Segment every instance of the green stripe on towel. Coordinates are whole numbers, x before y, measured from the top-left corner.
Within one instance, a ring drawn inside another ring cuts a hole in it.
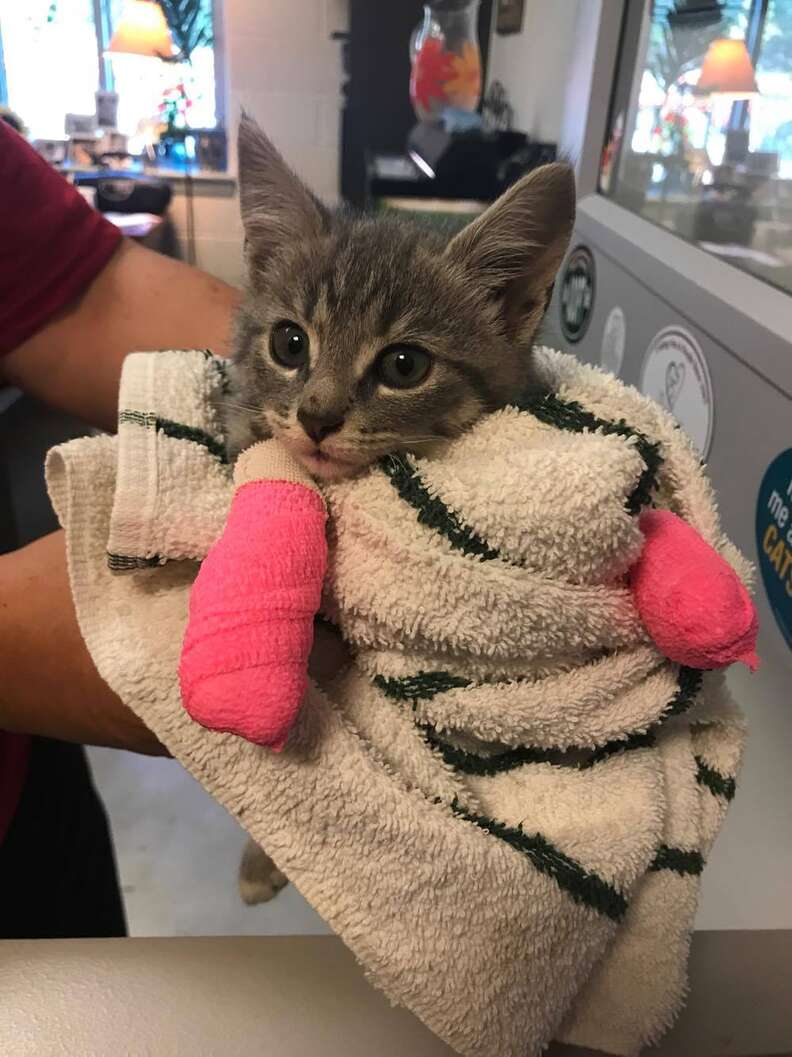
[[[730,802],[734,797],[736,792],[736,782],[733,777],[724,775],[710,766],[699,756],[695,756],[697,767],[697,779],[698,783],[708,788],[713,795],[721,796]]]
[[[161,565],[165,562],[158,554],[150,557],[143,557],[128,555],[122,555],[108,552],[106,557],[109,569],[113,572],[125,572],[148,568],[156,567]]]
[[[119,424],[132,423],[157,432],[162,432],[167,436],[177,439],[187,440],[199,444],[205,448],[222,463],[227,463],[227,456],[224,444],[204,430],[157,416],[152,413],[129,410],[122,410],[119,414]]]
[[[472,685],[471,680],[456,676],[446,671],[424,672],[420,671],[413,676],[397,677],[374,676],[373,683],[386,696],[393,700],[415,703],[420,700],[428,700],[439,694],[455,688],[466,688]]]
[[[469,753],[445,742],[429,724],[423,724],[424,733],[432,746],[438,749],[447,763],[465,774],[494,774],[530,763],[553,762],[552,756],[560,753],[562,749],[523,745],[512,749],[495,757]],[[674,695],[662,711],[659,719],[646,730],[637,730],[623,738],[610,741],[593,750],[592,756],[578,766],[588,767],[633,748],[651,748],[655,742],[656,731],[670,716],[679,716],[694,704],[698,692],[701,688],[702,673],[696,669],[681,666]],[[408,702],[414,711],[419,701],[428,701],[449,690],[475,688],[479,685],[461,675],[454,675],[447,671],[420,671],[413,675],[394,676],[375,675],[371,683],[393,701]],[[572,745],[566,752],[586,752],[584,748]],[[718,775],[726,784],[730,780]],[[698,781],[708,784],[701,776]]]
[[[653,732],[638,733],[622,740],[610,742],[595,751],[573,747],[563,750],[556,748],[551,749],[528,746],[520,746],[501,752],[485,755],[467,751],[446,741],[438,735],[434,727],[426,723],[421,729],[429,745],[441,754],[444,762],[458,772],[473,776],[488,777],[513,770],[528,764],[550,763],[555,766],[586,770],[618,754],[635,749],[653,747],[655,743]],[[586,754],[583,760],[574,760],[574,754]]]
[[[388,455],[378,464],[401,498],[416,511],[418,522],[434,530],[447,539],[454,548],[466,556],[471,555],[487,561],[502,557],[498,549],[493,547],[437,496],[430,493],[414,463],[407,455]],[[553,394],[548,394],[538,400],[519,405],[518,410],[531,412],[538,419],[559,429],[579,432],[590,430],[635,439],[636,448],[644,463],[644,469],[635,488],[627,500],[627,509],[632,515],[651,503],[653,493],[657,487],[657,474],[662,462],[658,444],[650,441],[642,434],[631,428],[623,421],[613,422],[601,419],[574,402],[562,400]],[[519,562],[505,559],[511,564],[519,566]]]
[[[627,438],[635,438],[636,447],[645,467],[634,490],[628,498],[627,509],[632,515],[651,503],[653,494],[657,488],[657,475],[663,460],[660,454],[659,444],[651,441],[644,435],[628,426],[624,419],[615,422],[599,418],[574,401],[565,401],[551,393],[534,400],[528,400],[518,405],[519,410],[529,412],[541,421],[562,430],[577,432],[598,431],[608,435],[617,435]]]
[[[585,905],[617,922],[623,918],[627,909],[627,899],[616,888],[559,850],[539,833],[528,835],[519,827],[513,827],[466,810],[455,800],[450,807],[458,817],[474,824],[492,836],[505,842],[527,857],[537,870],[551,877],[575,902]]]
[[[654,859],[648,868],[652,871],[657,871],[668,869],[682,875],[700,875],[705,864],[703,856],[699,851],[693,850],[689,851],[661,844]]]
[[[418,522],[436,531],[447,539],[455,549],[466,555],[473,555],[486,561],[500,557],[498,550],[492,547],[469,526],[464,523],[440,498],[431,495],[411,460],[406,456],[389,455],[378,464],[401,498],[416,511]]]
[[[581,769],[587,769],[615,755],[641,748],[652,748],[656,745],[654,733],[651,729],[644,732],[636,732],[622,739],[610,741],[592,752],[592,756],[581,765]]]
[[[671,717],[683,714],[693,705],[695,698],[701,688],[703,676],[702,672],[696,669],[680,666],[678,678],[678,687],[677,691],[658,722],[658,724]]]
[[[390,677],[379,675],[373,676],[373,682],[385,695],[394,700],[409,701],[429,700],[439,694],[455,688],[474,688],[478,685],[494,685],[483,682],[476,685],[473,680],[452,674],[445,670],[427,671],[420,670],[416,674],[402,677]],[[703,673],[698,670],[681,666],[679,670],[677,688],[671,700],[664,709],[661,720],[673,715],[679,715],[689,709],[701,687]],[[514,685],[522,680],[506,680],[507,685]]]
[[[466,751],[443,740],[431,725],[425,725],[421,729],[429,745],[440,753],[445,763],[457,771],[465,774],[477,776],[491,776],[518,768],[526,764],[552,762],[558,758],[559,754],[558,750],[551,750],[522,746],[487,756]]]

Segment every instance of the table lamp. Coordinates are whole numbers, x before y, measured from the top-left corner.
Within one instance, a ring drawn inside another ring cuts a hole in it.
[[[716,98],[724,98],[738,104],[742,101],[750,100],[759,93],[754,66],[744,41],[730,38],[720,38],[711,43],[706,53],[698,82],[693,91],[695,96],[712,101]],[[713,115],[712,106],[707,107],[707,126],[705,136],[705,152],[707,148]],[[743,132],[742,136],[747,151],[747,132]],[[727,133],[727,151],[729,137],[736,133]],[[747,107],[747,102],[741,102],[743,108]]]
[[[122,53],[153,57],[168,60],[173,56],[174,48],[172,37],[162,9],[155,0],[128,0],[121,18],[109,43],[107,51],[111,53]]]
[[[712,95],[727,96],[735,100],[749,99],[758,94],[754,67],[744,41],[736,39],[720,38],[711,43],[706,53],[698,82],[694,90],[695,94],[708,96]]]

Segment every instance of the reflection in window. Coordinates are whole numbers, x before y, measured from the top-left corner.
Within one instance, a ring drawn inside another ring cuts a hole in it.
[[[102,87],[119,93],[117,130],[130,138],[129,149],[136,154],[146,137],[141,126],[164,117],[163,101],[176,100],[176,125],[193,128],[214,128],[216,124],[214,51],[211,45],[200,45],[193,50],[189,62],[169,62],[133,55],[105,55],[107,44],[124,11],[126,0],[0,0],[0,89],[4,83],[7,98],[0,100],[18,114],[32,138],[51,139],[63,138],[66,113],[89,115],[95,112],[95,92]],[[211,23],[212,0],[204,0],[201,17]],[[102,24],[95,23],[97,13]]]
[[[118,130],[131,137],[130,146],[134,152],[143,144],[138,142],[141,120],[161,114],[167,118],[162,102],[169,100],[179,126],[194,128],[214,128],[216,124],[214,51],[212,46],[200,45],[192,50],[189,62],[165,63],[134,55],[112,54],[110,60],[114,89],[119,95],[118,118]],[[111,32],[117,27],[127,4],[127,0],[102,0]],[[202,7],[211,22],[211,0],[205,0]]]
[[[612,123],[602,161],[600,189],[622,205],[732,263],[792,291],[792,0],[654,0],[629,6],[632,30],[634,66],[628,53],[622,55],[621,81],[629,90],[617,94]]]

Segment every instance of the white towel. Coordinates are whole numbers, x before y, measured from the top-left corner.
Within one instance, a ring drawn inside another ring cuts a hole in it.
[[[356,662],[330,686],[310,689],[286,749],[281,755],[196,726],[180,707],[176,670],[195,564],[221,530],[232,489],[212,405],[223,375],[200,352],[129,357],[122,382],[120,437],[79,440],[53,450],[47,463],[51,495],[66,532],[71,578],[80,625],[99,672],[191,771],[242,823],[353,950],[372,979],[395,1001],[406,1005],[459,1052],[474,1057],[526,1057],[553,1038],[627,1055],[660,1037],[680,1008],[701,868],[732,795],[742,750],[743,724],[719,674],[682,669],[668,662],[647,639],[622,576],[641,549],[637,513],[651,499],[683,516],[748,579],[749,567],[721,533],[711,491],[688,441],[661,409],[613,378],[548,349],[536,350],[537,364],[551,395],[527,409],[506,409],[482,421],[438,460],[391,459],[362,478],[325,488],[331,526],[325,614],[342,629]]]

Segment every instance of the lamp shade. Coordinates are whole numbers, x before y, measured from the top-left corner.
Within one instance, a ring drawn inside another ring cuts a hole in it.
[[[163,58],[170,58],[174,50],[172,38],[162,8],[153,0],[129,0],[124,8],[122,16],[113,34],[107,49],[109,53],[124,53]]]
[[[704,95],[719,94],[727,95],[735,99],[752,97],[758,93],[755,71],[744,41],[726,38],[721,38],[712,42],[707,51],[696,88],[696,94]]]

